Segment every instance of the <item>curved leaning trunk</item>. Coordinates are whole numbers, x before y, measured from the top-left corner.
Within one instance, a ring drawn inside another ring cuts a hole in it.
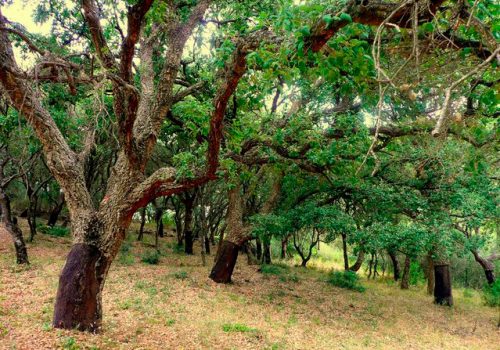
[[[363,263],[365,255],[365,252],[362,250],[360,250],[356,261],[349,269],[350,271],[357,272],[361,267]]]
[[[451,278],[448,264],[435,264],[434,267],[435,282],[434,293],[434,303],[441,305],[452,306],[453,304]]]
[[[23,236],[21,229],[18,227],[16,218],[12,217],[10,204],[10,200],[3,188],[0,187],[0,211],[1,221],[5,228],[12,238],[15,249],[16,255],[16,260],[17,264],[29,264],[28,255],[25,242]]]
[[[473,254],[476,261],[480,264],[484,271],[487,281],[490,285],[495,283],[494,266],[493,262],[488,259],[481,256],[476,250],[472,250],[472,254]]]
[[[394,275],[394,281],[398,281],[400,277],[400,268],[396,253],[394,251],[390,250],[388,253],[391,259],[393,267]]]

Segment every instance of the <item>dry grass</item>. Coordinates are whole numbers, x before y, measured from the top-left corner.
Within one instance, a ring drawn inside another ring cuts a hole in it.
[[[318,269],[287,268],[282,275],[263,275],[257,271],[258,266],[247,266],[245,256],[240,259],[231,285],[218,285],[208,280],[209,266],[203,267],[199,256],[188,257],[173,252],[167,239],[162,242],[163,255],[159,265],[147,265],[139,261],[145,244],[134,242],[128,259],[122,258],[113,265],[104,291],[104,330],[98,335],[51,329],[50,324],[58,275],[70,246],[70,240],[42,235],[36,236],[36,243],[28,246],[32,266],[26,269],[15,267],[10,239],[4,232],[0,233],[0,349],[254,349],[500,349],[499,332],[496,327],[496,310],[482,306],[480,298],[462,298],[460,292],[456,292],[457,305],[452,308],[434,306],[421,287],[402,291],[387,281],[362,281],[368,287],[365,293],[352,292],[330,286],[323,281],[324,273]]]

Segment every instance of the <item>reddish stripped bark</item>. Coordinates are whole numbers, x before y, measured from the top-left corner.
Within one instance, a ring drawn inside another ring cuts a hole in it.
[[[453,304],[452,290],[451,277],[449,269],[449,264],[437,264],[437,262],[434,266],[435,281],[434,294],[434,302],[439,305],[452,306]]]
[[[59,286],[56,299],[53,321],[53,326],[59,328],[84,330],[94,332],[98,331],[101,326],[102,314],[101,296],[100,296],[109,262],[102,253],[96,246],[84,244],[75,244],[72,248],[68,256],[64,267],[59,279]]]
[[[230,283],[233,271],[236,264],[237,259],[240,246],[235,243],[225,240],[224,240],[219,247],[219,249],[215,265],[213,267],[209,276],[214,282],[221,283]]]

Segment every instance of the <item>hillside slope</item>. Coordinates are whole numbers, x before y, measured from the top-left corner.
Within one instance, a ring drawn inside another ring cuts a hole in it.
[[[70,244],[70,240],[40,234],[28,248],[32,265],[27,269],[20,269],[14,265],[10,238],[0,229],[0,349],[207,349],[490,349],[500,349],[500,331],[496,328],[497,310],[483,306],[478,296],[464,298],[462,291],[455,291],[456,306],[452,308],[434,306],[422,288],[413,287],[408,291],[402,291],[388,280],[362,281],[368,290],[363,294],[333,287],[324,282],[325,273],[320,270],[295,267],[278,268],[275,275],[259,273],[258,266],[247,266],[245,255],[240,258],[234,276],[234,283],[230,285],[217,285],[207,278],[213,257],[208,257],[208,266],[202,267],[199,255],[187,257],[172,250],[173,243],[166,240],[162,241],[162,256],[159,265],[147,265],[139,260],[146,244],[134,242],[126,246],[131,248],[119,257],[111,270],[104,294],[104,328],[102,334],[96,335],[69,331],[53,330],[50,325],[58,277]]]

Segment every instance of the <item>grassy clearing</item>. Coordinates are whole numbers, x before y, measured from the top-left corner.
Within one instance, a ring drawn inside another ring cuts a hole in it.
[[[145,235],[145,242],[136,242],[132,236],[113,265],[104,292],[104,330],[98,335],[51,329],[50,324],[58,277],[70,245],[70,238],[40,234],[29,248],[32,265],[28,268],[20,268],[13,264],[13,250],[6,234],[0,232],[0,349],[179,349],[390,349],[498,349],[499,332],[496,328],[497,309],[486,307],[478,291],[462,289],[453,291],[457,306],[451,308],[439,307],[432,304],[432,298],[426,295],[423,286],[413,286],[407,291],[402,291],[387,277],[369,281],[362,277],[360,282],[367,290],[362,293],[336,287],[326,282],[329,270],[334,267],[340,269],[342,265],[341,255],[337,262],[324,259],[325,254],[338,255],[331,247],[322,244],[319,258],[312,260],[310,269],[295,267],[293,261],[267,266],[248,266],[244,257],[239,260],[234,275],[234,283],[229,285],[217,285],[207,278],[210,266],[202,267],[200,255],[188,256],[174,252],[173,237],[161,240],[160,250],[161,256],[157,265],[142,263],[140,258],[147,252],[152,250],[152,235]]]

